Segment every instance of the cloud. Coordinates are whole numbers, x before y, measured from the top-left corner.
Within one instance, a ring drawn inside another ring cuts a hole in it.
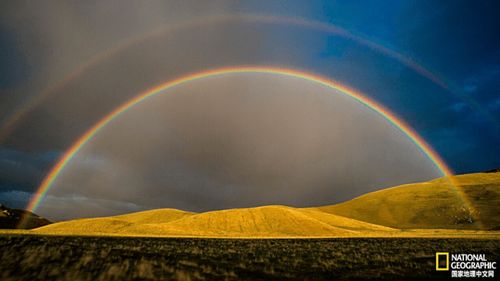
[[[46,172],[52,164],[58,157],[59,153],[54,152],[38,153],[33,153],[10,149],[0,147],[0,190],[13,190],[32,191],[39,183],[44,176]]]
[[[104,214],[109,215],[115,215],[139,211],[148,209],[147,207],[138,205],[132,202],[120,201],[108,199],[95,198],[82,196],[77,194],[62,196],[61,197],[49,195],[44,198],[44,204],[39,208],[38,212],[45,214],[47,218],[55,220],[66,220],[78,217],[96,217]]]
[[[454,103],[451,105],[450,106],[451,109],[456,112],[461,112],[465,109],[467,108],[467,104],[466,104],[463,102],[456,102],[458,103]]]
[[[65,220],[77,217],[94,217],[104,214],[111,215],[120,214],[144,210],[148,208],[130,202],[126,202],[111,200],[96,198],[91,198],[75,194],[70,195],[58,196],[48,195],[44,197],[44,203],[38,210],[39,213],[43,213],[46,218],[53,221]],[[0,191],[0,202],[9,202],[8,207],[15,208],[24,208],[34,194],[29,192],[19,191]]]
[[[7,206],[7,207],[14,208],[19,208],[23,209],[28,203],[33,194],[29,192],[22,191],[16,190],[0,190],[0,203]]]

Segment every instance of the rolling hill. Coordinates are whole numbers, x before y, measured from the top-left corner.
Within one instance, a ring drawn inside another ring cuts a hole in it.
[[[467,199],[463,199],[454,187],[449,186],[450,181],[445,178],[441,178],[427,182],[410,184],[389,188],[366,194],[346,202],[334,205],[314,208],[325,212],[380,225],[403,229],[440,229],[444,228],[451,229],[477,229],[500,230],[500,173],[476,173],[463,175],[453,176],[452,181],[459,186]]]
[[[85,234],[95,234],[95,235],[111,233],[122,233],[126,232],[128,228],[146,225],[163,224],[180,219],[184,217],[191,216],[193,213],[172,209],[155,209],[146,211],[132,213],[128,214],[109,217],[88,218],[65,221],[39,228],[34,231],[39,232],[49,232],[55,234],[74,234],[78,233]]]
[[[449,184],[449,179],[443,178],[421,183],[408,184],[369,193],[349,201],[335,205],[310,208],[296,208],[278,205],[224,210],[201,213],[194,213],[173,209],[159,209],[109,217],[80,219],[56,223],[35,229],[30,232],[42,234],[81,235],[159,236],[182,237],[246,237],[250,238],[267,237],[351,237],[374,236],[433,236],[476,235],[482,234],[498,236],[499,231],[476,231],[480,230],[498,230],[500,223],[500,173],[478,173],[452,177],[452,181],[460,186],[461,192]],[[464,200],[461,191],[468,199]]]
[[[114,234],[148,236],[184,236],[207,237],[287,237],[310,236],[349,236],[364,233],[384,231],[391,231],[391,228],[371,224],[315,210],[294,208],[285,206],[267,206],[263,207],[234,209],[195,214],[172,209],[162,209],[104,218],[80,219],[58,223],[35,229],[36,233],[59,234]]]

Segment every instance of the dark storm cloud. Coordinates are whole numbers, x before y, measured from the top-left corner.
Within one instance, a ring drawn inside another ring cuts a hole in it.
[[[496,167],[500,165],[500,152],[497,148],[500,143],[500,111],[494,106],[497,102],[500,95],[500,26],[496,12],[500,7],[498,1],[446,1],[437,3],[433,1],[418,1],[404,13],[405,17],[412,29],[401,29],[399,33],[403,48],[418,55],[449,81],[452,91],[468,99],[472,99],[475,105],[458,106],[460,110],[451,115],[446,112],[431,120],[430,126],[438,120],[440,124],[435,124],[429,129],[428,133],[437,145],[439,151],[452,165],[458,172],[468,172],[486,170],[490,167]],[[414,11],[425,10],[432,11],[428,16]],[[451,137],[440,137],[444,134]],[[423,34],[415,37],[414,34]]]
[[[2,202],[2,204],[7,204],[8,207],[15,208],[25,208],[25,207],[29,202],[30,198],[34,195],[30,192],[21,191],[14,189],[11,188],[13,187],[10,187],[5,189],[2,188],[0,191],[0,202]]]
[[[9,187],[15,190],[29,190],[41,180],[50,166],[50,165],[57,157],[59,153],[52,153],[34,154],[8,149],[0,149],[0,186],[4,189],[8,189]]]
[[[28,203],[33,187],[37,185],[43,178],[54,161],[59,157],[59,153],[54,152],[40,153],[31,153],[10,149],[0,148],[0,203],[8,204],[11,207],[22,208]]]
[[[133,202],[117,201],[117,200],[87,197],[77,194],[71,194],[63,196],[57,196],[49,195],[44,198],[44,212],[50,216],[50,219],[57,220],[64,220],[73,219],[76,217],[94,217],[97,215],[117,215],[130,212],[134,212],[149,209],[151,207],[138,205]],[[71,211],[67,210],[79,210],[78,213]]]

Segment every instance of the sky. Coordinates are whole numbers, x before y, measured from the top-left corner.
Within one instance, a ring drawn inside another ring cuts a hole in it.
[[[219,67],[245,65],[283,67],[320,75],[355,89],[388,109],[407,123],[434,148],[455,173],[478,172],[500,167],[500,19],[495,15],[500,7],[497,1],[308,1],[122,1],[47,1],[41,2],[13,1],[0,3],[0,203],[17,208],[25,207],[45,176],[67,149],[90,127],[120,104],[154,86],[187,74]],[[339,202],[380,188],[439,176],[429,160],[403,135],[377,115],[331,91],[306,81],[297,81],[275,75],[249,75],[224,77],[184,86],[148,104],[143,104],[109,126],[85,147],[62,173],[38,211],[43,215],[56,220],[82,216],[104,215],[151,208],[172,207],[194,211],[273,204],[307,206]]]

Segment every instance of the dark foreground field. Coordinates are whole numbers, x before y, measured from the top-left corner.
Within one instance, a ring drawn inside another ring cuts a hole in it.
[[[450,272],[435,272],[435,251],[443,251],[459,253],[485,253],[489,260],[499,261],[500,240],[399,238],[305,239],[278,239],[256,240],[220,239],[187,239],[84,237],[30,236],[4,235],[0,237],[0,280],[348,280],[352,279],[365,280],[398,280],[417,279],[428,280],[448,277]]]

